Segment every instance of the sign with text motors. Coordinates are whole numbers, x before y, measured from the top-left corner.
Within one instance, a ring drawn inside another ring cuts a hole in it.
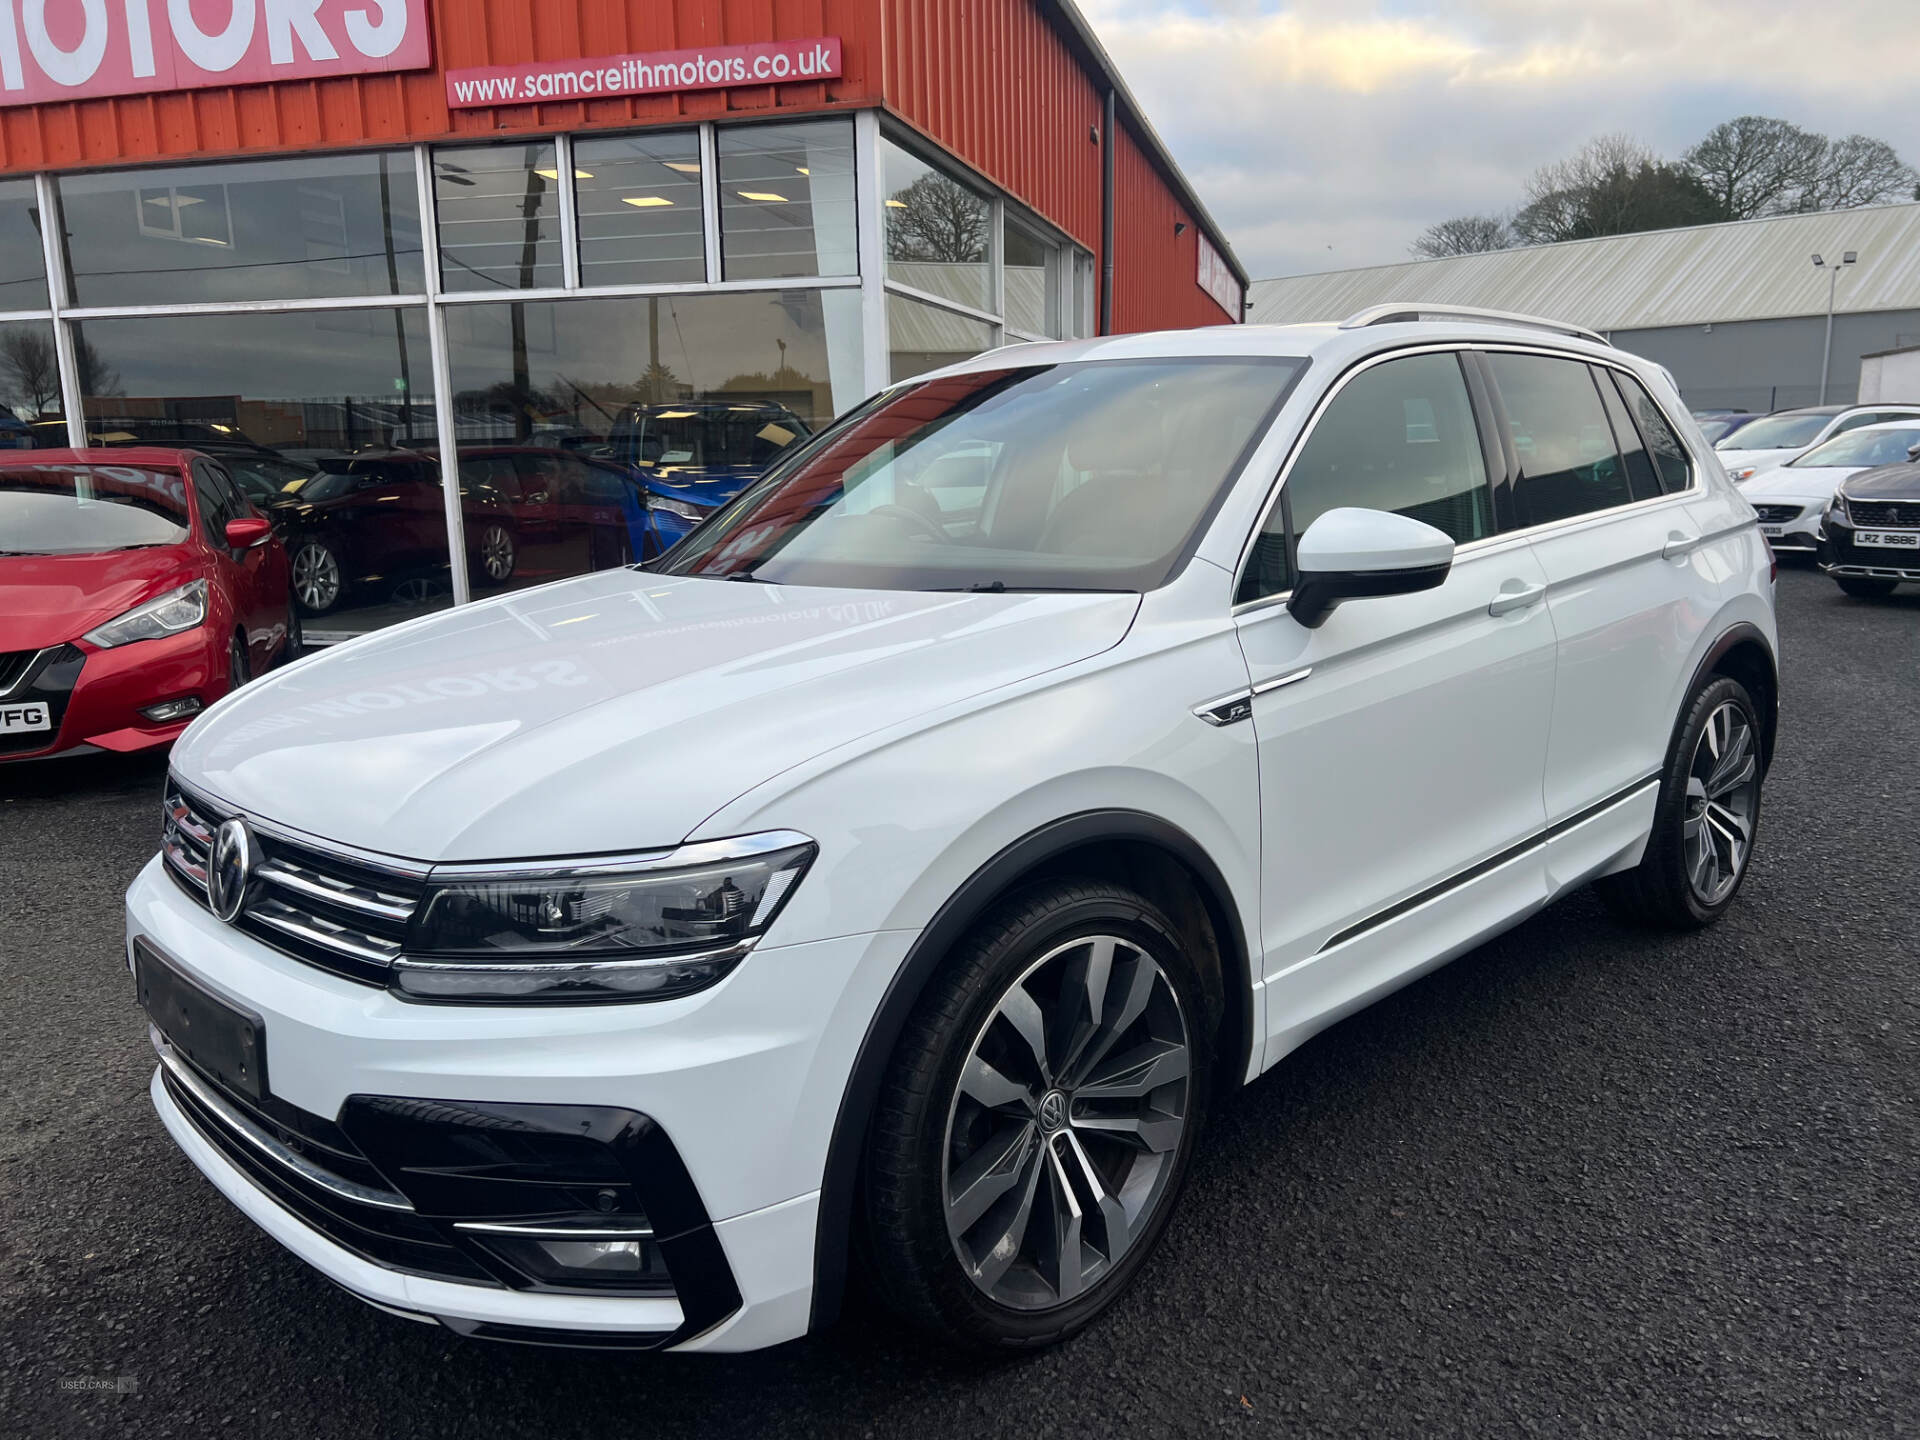
[[[427,68],[431,63],[427,0],[0,0],[0,106]]]
[[[450,70],[445,75],[447,104],[455,108],[646,95],[823,80],[841,75],[841,42],[836,36],[673,51],[537,62],[528,64]]]

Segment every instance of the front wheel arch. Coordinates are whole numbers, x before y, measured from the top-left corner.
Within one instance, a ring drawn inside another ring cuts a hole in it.
[[[941,906],[909,950],[868,1025],[845,1086],[825,1159],[816,1230],[810,1330],[822,1330],[837,1318],[845,1292],[861,1159],[882,1080],[908,1019],[948,952],[994,904],[1015,890],[1046,877],[1071,874],[1130,879],[1211,950],[1218,979],[1216,1078],[1221,1085],[1242,1083],[1252,1060],[1254,1042],[1250,950],[1230,886],[1205,849],[1182,829],[1154,815],[1132,810],[1085,811],[1050,822],[1008,845],[974,872]]]

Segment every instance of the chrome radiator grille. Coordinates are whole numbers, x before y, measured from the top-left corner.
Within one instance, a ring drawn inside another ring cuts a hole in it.
[[[330,849],[253,821],[254,835],[264,859],[254,870],[234,925],[286,954],[348,978],[385,986],[392,961],[401,953],[406,930],[422,897],[426,868]],[[191,793],[170,778],[163,806],[163,857],[170,875],[201,904],[208,904],[208,869],[215,832],[230,813]]]

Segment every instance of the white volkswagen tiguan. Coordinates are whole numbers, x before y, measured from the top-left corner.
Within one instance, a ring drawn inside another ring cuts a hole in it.
[[[1590,881],[1629,920],[1680,928],[1711,923],[1734,900],[1752,849],[1778,696],[1771,560],[1752,515],[1659,370],[1589,335],[1518,317],[1388,306],[1337,325],[1213,329],[1005,348],[889,389],[839,420],[650,568],[608,570],[428,617],[304,660],[214,706],[176,746],[161,851],[128,895],[128,958],[160,1057],[150,1095],[178,1146],[246,1216],[334,1281],[387,1312],[489,1338],[610,1347],[744,1350],[794,1338],[834,1317],[852,1259],[903,1316],[975,1345],[1025,1347],[1072,1334],[1123,1293],[1172,1215],[1213,1094],[1256,1078],[1311,1035]]]

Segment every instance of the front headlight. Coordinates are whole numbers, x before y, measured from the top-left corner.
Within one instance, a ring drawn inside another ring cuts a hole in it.
[[[1852,524],[1844,495],[1836,491],[1830,502],[1827,513],[1831,518],[1836,518],[1845,523]]]
[[[702,989],[727,975],[774,920],[817,852],[812,840],[793,832],[774,833],[695,844],[661,855],[518,865],[436,866],[392,972],[399,991],[415,998],[506,1003],[664,999]]]
[[[208,586],[206,580],[196,580],[126,612],[85,634],[85,641],[101,648],[110,648],[141,640],[160,638],[196,627],[204,622],[207,614]]]
[[[689,502],[650,494],[649,506],[684,520],[697,524],[703,521],[712,513],[711,509]]]
[[[1758,466],[1745,466],[1743,467],[1728,467],[1727,472],[1730,479],[1736,483],[1741,483],[1751,478],[1757,472]]]

